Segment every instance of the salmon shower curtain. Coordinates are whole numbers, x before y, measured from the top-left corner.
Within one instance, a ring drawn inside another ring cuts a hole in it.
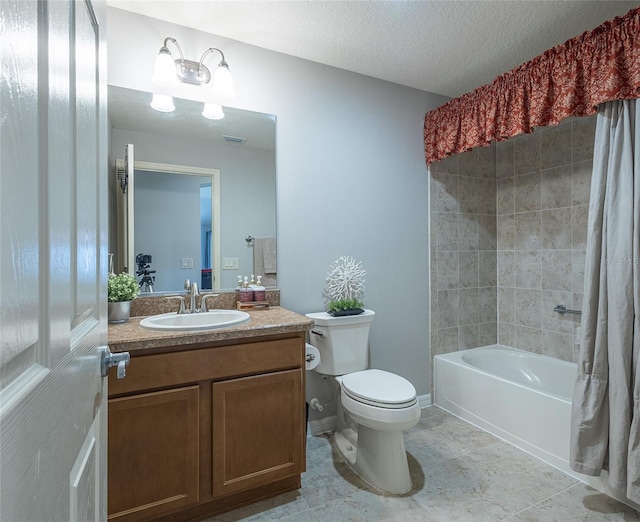
[[[635,502],[640,503],[640,266],[640,119],[640,107],[635,100],[605,102],[600,108],[597,119],[588,225],[587,255],[582,323],[584,333],[579,357],[578,372],[572,406],[570,465],[575,471],[598,477],[603,469],[609,471],[609,484]]]

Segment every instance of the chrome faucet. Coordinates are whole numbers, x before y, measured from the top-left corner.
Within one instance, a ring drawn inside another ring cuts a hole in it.
[[[208,312],[209,310],[206,304],[206,300],[209,298],[215,298],[219,297],[220,294],[207,294],[202,296],[201,301],[201,307],[200,311],[204,313]]]
[[[178,311],[177,314],[183,314],[187,313],[185,305],[185,300],[183,296],[167,296],[167,299],[179,299],[180,301],[180,306]]]
[[[198,296],[199,295],[198,286],[196,282],[191,283],[189,290],[190,292],[190,313],[195,313],[200,312],[200,310],[196,308],[196,296]]]

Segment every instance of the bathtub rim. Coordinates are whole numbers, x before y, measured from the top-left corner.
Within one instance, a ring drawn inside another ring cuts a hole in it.
[[[545,359],[555,364],[573,369],[577,377],[577,364],[572,362],[554,358],[549,356],[498,344],[494,344],[462,350],[434,356],[433,374],[434,390],[436,381],[435,376],[436,365],[435,360],[441,360],[476,371],[490,377],[549,397],[558,400],[568,403],[572,403],[572,396],[567,397],[547,391],[542,390],[533,386],[529,386],[523,383],[497,375],[472,364],[463,359],[464,355],[470,352],[479,351],[485,351],[488,349],[493,349],[506,352],[514,352],[528,356]]]

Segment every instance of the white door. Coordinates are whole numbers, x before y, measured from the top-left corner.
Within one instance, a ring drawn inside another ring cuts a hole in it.
[[[106,344],[106,265],[106,73],[104,21],[105,16],[103,0],[55,0],[51,1],[1,0],[0,171],[0,520],[10,522],[52,520],[106,520],[106,380],[100,376],[100,347]]]

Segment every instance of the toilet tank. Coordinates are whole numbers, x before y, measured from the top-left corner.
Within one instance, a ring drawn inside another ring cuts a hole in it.
[[[309,342],[320,351],[320,364],[315,368],[317,372],[328,375],[342,375],[353,372],[368,369],[369,331],[376,312],[365,310],[362,314],[350,316],[334,317],[325,312],[305,314],[315,322],[314,328],[309,333]]]

